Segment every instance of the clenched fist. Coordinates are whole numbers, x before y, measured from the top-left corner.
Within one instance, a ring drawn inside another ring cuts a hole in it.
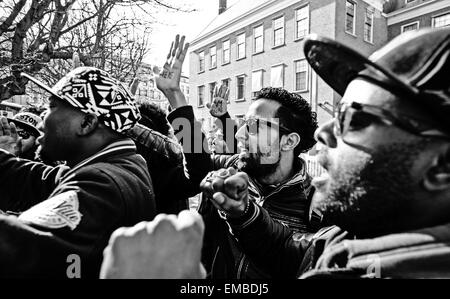
[[[177,215],[171,215],[159,214],[152,222],[142,222],[130,228],[120,228],[113,233],[107,247],[104,252],[104,259],[101,269],[100,278],[111,278],[115,279],[122,278],[145,279],[196,279],[205,278],[206,274],[204,269],[200,262],[204,228],[203,220],[198,213],[186,210]]]
[[[203,180],[200,187],[203,192],[212,202],[215,207],[226,214],[229,218],[238,218],[245,214],[249,205],[248,186],[248,177],[246,173],[242,172],[238,172],[233,168],[228,168],[209,173],[207,177]]]

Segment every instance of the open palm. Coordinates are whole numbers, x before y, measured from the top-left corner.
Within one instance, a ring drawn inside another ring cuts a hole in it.
[[[175,41],[172,42],[170,50],[165,64],[161,73],[157,73],[155,79],[158,90],[159,89],[164,93],[176,91],[180,88],[180,81],[182,69],[182,65],[184,61],[189,45],[189,43],[185,43],[185,36],[180,37],[179,35],[176,35]]]
[[[9,152],[16,155],[20,154],[21,150],[21,138],[18,136],[16,127],[13,123],[9,124],[6,118],[2,117],[0,121],[0,148]]]

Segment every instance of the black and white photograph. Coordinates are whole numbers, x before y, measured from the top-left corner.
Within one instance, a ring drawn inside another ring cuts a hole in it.
[[[269,297],[289,285],[300,289],[304,280],[357,279],[450,279],[450,0],[0,0],[0,279],[65,280],[143,279],[156,281],[149,285],[173,297]]]

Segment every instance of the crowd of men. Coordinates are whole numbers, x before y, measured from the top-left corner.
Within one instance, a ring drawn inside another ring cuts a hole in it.
[[[312,35],[304,41],[303,52],[313,70],[342,97],[333,119],[319,126],[308,102],[299,95],[280,88],[263,87],[249,107],[240,127],[227,112],[228,89],[222,86],[214,91],[214,99],[208,106],[222,135],[217,142],[219,150],[210,151],[207,138],[180,88],[181,69],[189,46],[183,37],[176,37],[161,73],[156,76],[156,85],[169,100],[171,111],[168,115],[149,103],[136,104],[130,91],[105,71],[91,67],[77,67],[50,88],[29,74],[21,74],[50,94],[48,110],[41,117],[28,112],[18,113],[13,119],[1,118],[0,125],[0,271],[0,277],[70,277],[69,262],[76,256],[81,278],[192,278],[260,279],[281,278],[450,278],[450,28],[418,30],[401,35],[368,57],[328,38]],[[317,144],[319,162],[327,171],[319,177],[311,178],[299,154],[307,152]],[[190,211],[188,198],[202,193],[198,211]]]

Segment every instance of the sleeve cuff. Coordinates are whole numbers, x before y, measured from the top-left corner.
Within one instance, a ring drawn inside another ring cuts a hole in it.
[[[180,118],[186,118],[191,120],[195,120],[195,116],[194,114],[193,107],[189,105],[187,106],[183,106],[178,108],[174,110],[170,113],[168,114],[167,118],[170,123],[172,123],[175,119]]]
[[[241,217],[232,219],[227,217],[227,221],[232,229],[237,230],[241,230],[248,226],[249,225],[254,222],[260,213],[260,208],[253,201],[249,201],[249,208],[246,214]]]

